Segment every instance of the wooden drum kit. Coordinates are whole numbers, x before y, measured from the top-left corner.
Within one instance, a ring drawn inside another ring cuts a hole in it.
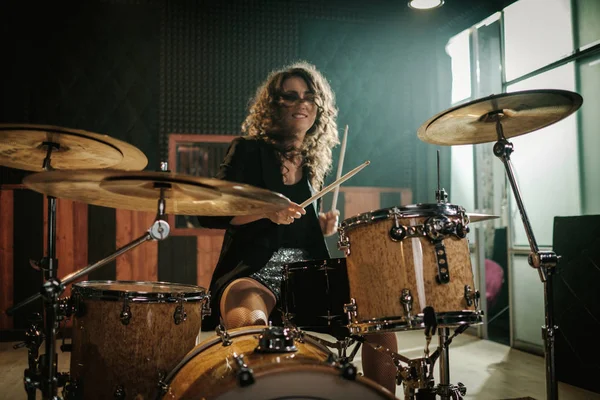
[[[393,207],[371,211],[343,220],[339,228],[338,248],[344,251],[345,258],[296,262],[283,266],[281,311],[282,326],[256,326],[227,330],[219,326],[212,337],[198,343],[202,318],[210,313],[207,289],[196,286],[161,282],[114,281],[75,281],[146,241],[167,239],[170,230],[165,214],[225,216],[257,214],[286,208],[289,200],[280,194],[247,185],[168,172],[164,162],[159,172],[144,172],[148,159],[135,147],[105,135],[52,126],[0,124],[0,165],[32,171],[22,182],[29,188],[48,196],[47,256],[43,260],[44,282],[40,292],[7,310],[8,315],[42,297],[45,316],[27,331],[25,346],[29,349],[29,366],[23,374],[28,399],[35,399],[38,389],[46,399],[58,399],[58,388],[62,386],[64,399],[263,399],[268,398],[393,399],[395,395],[358,373],[352,362],[361,344],[387,354],[397,368],[397,384],[403,384],[405,399],[461,399],[467,388],[449,383],[448,348],[453,338],[471,326],[484,321],[473,276],[467,237],[470,223],[497,217],[467,213],[463,207],[448,203],[445,191],[438,186],[436,203]],[[495,141],[494,154],[504,162],[531,245],[530,264],[539,270],[546,294],[546,325],[545,329],[548,393],[555,398],[554,335],[551,276],[558,256],[538,249],[512,171],[510,155],[514,147],[506,139],[545,127],[575,112],[583,104],[580,95],[555,89],[495,95],[438,113],[419,128],[418,137],[425,142],[441,145],[474,144]],[[143,235],[112,254],[59,280],[55,272],[56,198],[63,198],[106,207],[157,212],[155,221]],[[371,334],[423,329],[426,340],[424,356],[414,360],[368,342]],[[73,318],[70,373],[57,372],[56,338],[59,320]],[[429,354],[429,343],[437,331],[439,347]],[[440,382],[434,385],[433,369],[439,357]],[[71,297],[58,298],[71,283]],[[325,333],[335,338],[334,342],[309,332]],[[43,340],[46,354],[37,354]]]

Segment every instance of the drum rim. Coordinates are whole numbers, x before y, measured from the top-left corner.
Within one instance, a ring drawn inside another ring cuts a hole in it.
[[[196,285],[175,283],[160,281],[138,281],[116,280],[93,280],[89,281],[85,281],[74,284],[72,291],[73,296],[80,296],[85,299],[102,300],[119,300],[126,299],[132,302],[155,303],[176,302],[182,300],[187,302],[196,301],[202,301],[208,297],[206,289]],[[102,289],[91,285],[100,285],[121,284],[135,286],[152,285],[185,288],[189,288],[190,292],[178,291],[150,292],[146,291],[138,291],[111,289]]]
[[[213,346],[224,340],[217,334],[196,345],[166,376],[160,383],[164,388],[168,388],[176,376],[189,362],[208,348]],[[254,326],[236,328],[230,331],[226,331],[230,339],[245,335],[246,334],[260,334],[269,326]],[[312,336],[301,330],[297,329],[302,334],[302,339],[309,342],[317,347],[327,353],[331,353],[331,350],[317,340]]]
[[[424,315],[421,313],[413,316],[410,322],[403,316],[398,316],[377,318],[352,322],[347,326],[352,334],[361,334],[383,332],[391,332],[424,329],[425,327],[423,320]],[[453,311],[436,313],[437,319],[438,327],[454,327],[467,324],[470,325],[477,325],[483,322],[483,310],[462,310],[460,311]]]
[[[428,217],[442,215],[451,217],[456,216],[460,216],[467,218],[465,209],[461,206],[449,203],[418,203],[413,205],[396,206],[374,210],[362,213],[355,216],[344,219],[340,225],[339,230],[341,232],[347,231],[363,225],[385,220],[391,219],[395,216],[402,218],[409,218]]]
[[[336,258],[322,259],[306,260],[298,261],[290,263],[283,264],[284,271],[294,271],[305,270],[322,267],[331,264],[346,264],[346,257],[334,257]]]

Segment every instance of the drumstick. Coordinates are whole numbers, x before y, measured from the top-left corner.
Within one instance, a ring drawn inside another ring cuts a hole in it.
[[[310,198],[303,202],[299,207],[305,208],[314,201],[320,198],[329,192],[334,189],[342,183],[350,178],[361,170],[365,167],[370,164],[370,161],[365,161],[364,163],[349,172],[345,175],[317,193]]]
[[[336,180],[340,178],[342,172],[346,146],[348,130],[348,125],[346,125],[342,142],[336,178]],[[331,210],[336,210],[339,191],[339,186],[336,186],[333,195],[332,205]]]

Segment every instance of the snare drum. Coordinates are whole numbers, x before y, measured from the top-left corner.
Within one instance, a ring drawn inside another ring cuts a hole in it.
[[[251,326],[220,333],[196,346],[166,378],[162,385],[164,400],[201,399],[217,399],[222,400],[257,399],[396,399],[391,393],[368,379],[355,374],[356,370],[351,364],[345,367],[336,366],[330,361],[331,353],[327,348],[305,334],[301,339],[295,338],[289,330],[279,327]]]
[[[340,236],[338,246],[345,251],[351,301],[344,307],[351,319],[349,326],[352,333],[365,333],[383,331],[395,331],[426,328],[425,322],[432,320],[440,327],[450,327],[465,324],[481,324],[482,314],[478,307],[479,293],[475,291],[467,236],[469,220],[464,208],[446,203],[438,203],[395,207],[369,212],[344,220],[339,229]]]
[[[209,302],[205,289],[198,286],[158,282],[86,281],[74,285],[71,298],[74,313],[69,392],[74,398],[95,399],[112,399],[155,398],[158,394],[158,383],[195,345],[201,326],[203,307]]]
[[[293,325],[305,330],[326,333],[339,338],[348,337],[349,333],[346,327],[348,323],[347,316],[344,310],[344,304],[348,303],[350,298],[345,258],[328,259],[304,261],[287,264],[283,266],[282,295],[282,308],[284,319],[289,321]]]

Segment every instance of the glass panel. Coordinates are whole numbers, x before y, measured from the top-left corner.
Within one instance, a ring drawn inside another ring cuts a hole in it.
[[[477,92],[474,97],[484,97],[489,95],[502,93],[502,81],[501,40],[501,33],[499,17],[499,12],[476,27],[476,40],[477,46],[476,50],[477,60],[475,60],[477,67],[476,75],[477,77]]]
[[[464,207],[467,212],[475,212],[474,197],[474,168],[473,145],[463,145],[461,146],[451,146],[451,184],[452,192],[448,194],[448,200],[450,203]],[[475,230],[472,228],[468,235],[468,239],[470,243],[475,243]]]
[[[591,44],[600,40],[600,1],[596,0],[575,0],[576,13],[577,19],[577,27],[578,41],[577,46],[581,48]]]
[[[568,216],[581,214],[577,129],[576,113],[548,127],[510,139],[514,146],[514,152],[511,157],[514,171],[521,193],[523,201],[537,241],[540,246],[552,246],[553,220],[555,216]],[[507,92],[535,89],[554,89],[575,90],[574,63],[570,63],[560,67],[520,82],[507,88]],[[528,246],[528,242],[512,191],[510,195],[514,244]]]
[[[471,97],[471,71],[470,48],[470,30],[465,30],[450,39],[446,47],[446,53],[451,57],[452,77],[452,104]]]
[[[573,39],[570,0],[520,0],[504,9],[505,55],[506,81],[510,81],[567,56],[573,52]]]
[[[511,310],[513,317],[513,337],[515,341],[520,341],[535,345],[543,346],[543,339],[541,335],[541,327],[545,324],[543,285],[539,277],[537,270],[529,266],[526,256],[521,256],[513,255],[511,259],[511,290],[513,302]]]
[[[600,136],[598,133],[598,126],[600,126],[600,115],[597,110],[600,110],[600,55],[595,57],[582,60],[578,63],[578,69],[580,81],[580,94],[585,98],[580,113],[581,133],[581,156],[582,180],[581,184],[582,210],[584,214],[600,214],[600,179],[598,179],[598,171],[600,171],[600,158],[597,156],[600,151]]]

